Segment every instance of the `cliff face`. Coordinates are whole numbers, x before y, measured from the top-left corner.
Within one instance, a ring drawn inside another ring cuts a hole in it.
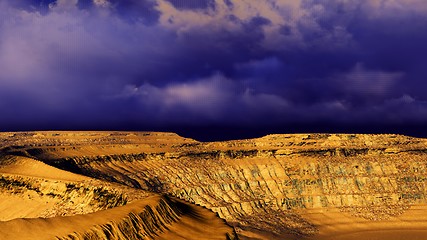
[[[118,138],[116,134],[102,136],[102,140],[92,136],[92,140],[75,141],[68,145],[59,136],[50,136],[62,147],[54,146],[44,147],[44,145],[27,142],[26,146],[5,146],[3,152],[25,155],[37,158],[53,166],[96,178],[155,193],[167,193],[189,202],[203,206],[215,212],[237,230],[241,237],[280,239],[285,237],[294,238],[310,237],[315,238],[322,230],[322,223],[310,217],[312,212],[321,213],[333,209],[355,221],[370,222],[387,222],[400,217],[412,207],[426,205],[427,144],[425,140],[396,135],[355,135],[319,134],[271,135],[257,139],[208,143],[202,143],[189,139],[184,139],[172,134],[163,134],[122,133]]]

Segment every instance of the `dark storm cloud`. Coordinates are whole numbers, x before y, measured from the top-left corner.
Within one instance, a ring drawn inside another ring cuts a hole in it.
[[[214,7],[215,5],[215,0],[202,0],[204,1],[196,0],[165,0],[171,3],[175,8],[180,9],[205,9],[209,7]]]
[[[427,8],[422,0],[350,1],[272,1],[227,0],[191,1],[159,0],[127,1],[104,0],[10,1],[2,0],[0,6],[0,108],[4,115],[0,119],[1,128],[8,130],[52,128],[73,129],[143,129],[201,131],[210,127],[214,129],[244,129],[256,132],[269,131],[389,131],[413,133],[427,121],[427,100],[424,93],[427,88],[426,52],[427,32]]]

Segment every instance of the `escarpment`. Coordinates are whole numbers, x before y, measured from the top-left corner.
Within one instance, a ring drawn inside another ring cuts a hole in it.
[[[390,231],[397,227],[402,231],[427,231],[427,219],[420,217],[426,210],[427,140],[398,135],[315,134],[270,135],[257,139],[204,143],[165,133],[90,133],[66,132],[48,133],[27,133],[23,139],[32,136],[33,140],[21,145],[13,140],[16,136],[3,137],[8,139],[9,146],[4,144],[2,153],[31,157],[58,168],[144,192],[167,194],[211,210],[233,227],[242,239],[327,239],[340,233],[351,234],[363,234],[378,231]],[[409,216],[417,216],[415,220]]]

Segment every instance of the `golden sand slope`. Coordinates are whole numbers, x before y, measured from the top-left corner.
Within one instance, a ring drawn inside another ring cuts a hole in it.
[[[17,156],[7,156],[9,157],[4,157],[0,163],[0,174],[9,174],[40,178],[55,180],[72,181],[83,182],[81,181],[90,180],[90,178],[85,176],[76,174],[53,167],[42,162],[37,160],[25,157]]]

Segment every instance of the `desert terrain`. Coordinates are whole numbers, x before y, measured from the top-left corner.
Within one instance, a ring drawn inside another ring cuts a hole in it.
[[[366,239],[427,239],[427,140],[399,135],[325,134],[296,134],[274,135],[253,139],[217,142],[200,142],[171,133],[151,132],[0,132],[0,239],[335,239],[339,240]]]

